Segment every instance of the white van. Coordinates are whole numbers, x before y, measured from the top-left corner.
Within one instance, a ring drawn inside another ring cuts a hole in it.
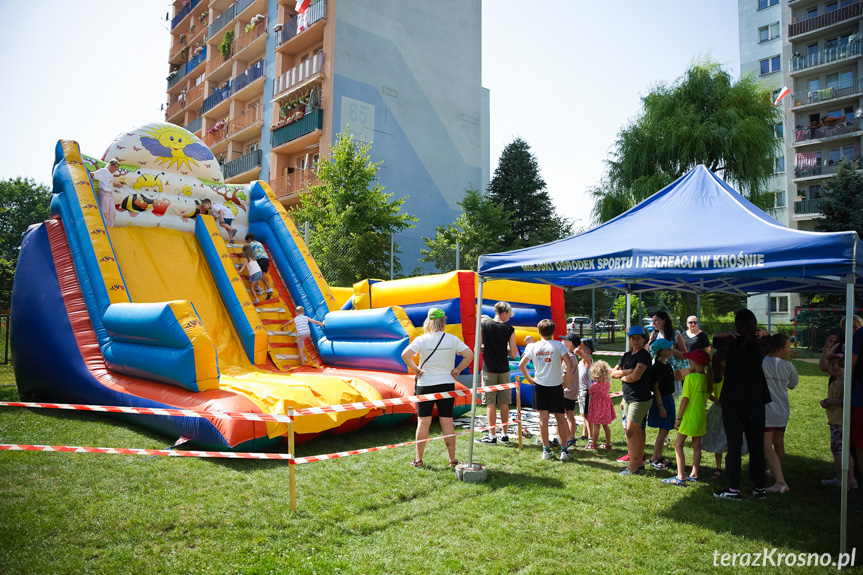
[[[579,325],[582,325],[585,333],[590,330],[592,326],[590,318],[585,316],[575,316],[567,318],[567,328],[569,332],[575,333],[579,333],[580,329]]]

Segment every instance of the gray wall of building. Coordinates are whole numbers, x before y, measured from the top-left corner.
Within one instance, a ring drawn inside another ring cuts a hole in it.
[[[458,203],[469,184],[483,190],[489,177],[488,91],[481,87],[481,3],[446,0],[433,3],[411,2],[409,9],[402,0],[343,0],[337,3],[332,107],[334,136],[348,125],[356,137],[372,143],[372,160],[384,162],[378,176],[388,192],[399,198],[409,196],[403,210],[418,217],[417,228],[406,235],[433,235],[434,227],[451,223],[460,213]]]

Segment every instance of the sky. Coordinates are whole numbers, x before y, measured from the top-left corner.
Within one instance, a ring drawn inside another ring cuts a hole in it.
[[[739,74],[737,1],[621,0],[613,3],[578,0],[548,0],[538,3],[510,0],[483,0],[483,86],[490,90],[491,174],[504,147],[518,136],[530,145],[556,208],[579,228],[589,227],[592,202],[586,190],[599,182],[617,133],[641,112],[641,98],[659,83],[671,83],[681,76],[694,59],[710,55],[736,78]],[[0,98],[5,136],[0,137],[0,179],[26,177],[49,185],[55,144],[60,138],[77,140],[84,153],[100,156],[118,133],[143,123],[163,121],[169,44],[167,14],[171,9],[168,0],[38,0],[38,4],[0,0],[0,76],[5,79]]]

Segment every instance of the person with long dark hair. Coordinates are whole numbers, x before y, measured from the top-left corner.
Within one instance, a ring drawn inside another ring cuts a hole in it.
[[[725,352],[726,356],[724,384],[719,398],[728,445],[726,461],[727,488],[714,492],[715,497],[736,500],[741,499],[741,452],[745,435],[749,450],[749,476],[754,485],[753,495],[758,499],[766,499],[765,480],[765,458],[764,451],[765,405],[772,401],[762,366],[762,362],[769,350],[769,339],[763,331],[758,329],[755,316],[750,310],[743,308],[735,314],[735,332],[718,334],[714,337],[713,346],[716,350]]]
[[[675,397],[679,394],[681,386],[680,382],[683,380],[688,372],[689,364],[683,356],[688,350],[683,336],[680,331],[674,329],[674,325],[668,313],[664,310],[660,310],[653,314],[653,328],[647,347],[649,348],[652,343],[658,339],[665,339],[669,341],[674,345],[671,348],[671,355],[668,359],[668,363],[672,368],[674,372],[675,386]]]

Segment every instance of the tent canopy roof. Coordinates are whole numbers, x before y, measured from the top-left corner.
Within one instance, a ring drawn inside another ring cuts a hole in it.
[[[479,274],[488,279],[513,279],[546,283],[573,289],[612,287],[634,292],[669,289],[701,293],[716,292],[751,294],[774,292],[842,291],[853,276],[861,284],[861,242],[854,231],[827,233],[802,231],[786,228],[746,199],[703,165],[699,165],[665,188],[613,220],[581,234],[543,245],[479,257]]]

